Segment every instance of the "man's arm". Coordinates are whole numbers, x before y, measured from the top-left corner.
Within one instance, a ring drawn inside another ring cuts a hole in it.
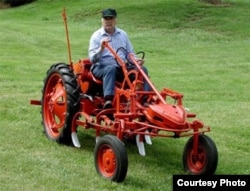
[[[100,43],[96,37],[95,35],[92,35],[90,40],[88,54],[89,58],[91,62],[91,63],[95,63],[98,62],[101,56],[102,48],[100,45]]]
[[[99,33],[95,33],[94,36],[93,34],[90,40],[89,51],[89,58],[92,63],[97,63],[100,59],[102,55],[102,53],[105,48],[104,44],[110,41],[111,40],[107,37],[104,37],[104,38],[100,36],[96,35]]]

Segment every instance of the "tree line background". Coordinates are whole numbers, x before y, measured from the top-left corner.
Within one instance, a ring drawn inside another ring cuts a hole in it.
[[[0,0],[0,3],[4,3],[10,5],[12,7],[14,7],[22,5],[33,2],[34,1],[36,0]],[[211,3],[212,4],[217,5],[222,3],[222,0],[197,0],[199,1],[207,3]]]
[[[36,0],[0,0],[0,3],[8,4],[12,7],[18,6],[33,2],[34,1]]]

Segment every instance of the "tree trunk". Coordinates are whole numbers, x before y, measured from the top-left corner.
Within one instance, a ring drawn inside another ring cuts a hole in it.
[[[212,4],[217,5],[222,4],[222,0],[199,0],[199,1]]]

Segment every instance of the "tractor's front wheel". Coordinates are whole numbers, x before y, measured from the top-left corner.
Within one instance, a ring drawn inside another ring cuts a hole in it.
[[[112,181],[117,182],[122,182],[125,178],[127,173],[128,163],[128,159],[126,151],[123,143],[116,137],[112,135],[105,135],[99,139],[95,147],[94,154],[95,166],[98,173],[99,174],[103,177]]]
[[[42,123],[46,134],[49,139],[65,144],[72,144],[71,137],[71,125],[74,114],[78,111],[79,107],[79,90],[75,75],[68,65],[63,63],[59,63],[51,66],[51,68],[47,71],[47,75],[44,81],[44,87],[42,91],[43,95],[42,96]]]
[[[194,137],[191,137],[187,142],[184,148],[183,155],[183,163],[185,170],[187,170],[189,174],[198,175],[212,175],[215,171],[217,167],[218,159],[218,154],[216,146],[212,139],[205,135],[199,135],[198,138],[198,146],[197,153],[194,152]]]

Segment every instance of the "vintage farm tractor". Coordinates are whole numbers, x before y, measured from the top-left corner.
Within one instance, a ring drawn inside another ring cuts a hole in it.
[[[95,166],[98,173],[105,178],[117,182],[122,182],[126,177],[128,166],[128,159],[125,147],[124,140],[130,139],[135,141],[140,155],[145,155],[145,150],[144,143],[152,144],[151,137],[168,137],[177,138],[191,136],[184,147],[183,156],[183,164],[188,173],[196,175],[213,174],[217,167],[218,155],[216,146],[212,139],[203,133],[211,131],[209,127],[204,125],[202,121],[195,119],[196,115],[187,111],[182,104],[183,95],[168,88],[158,91],[148,77],[137,63],[133,55],[128,53],[126,63],[118,56],[117,51],[126,51],[123,49],[113,50],[109,43],[105,43],[105,47],[110,51],[119,64],[124,75],[123,81],[117,82],[113,104],[113,108],[103,109],[104,100],[102,92],[102,81],[94,77],[90,70],[91,63],[88,58],[82,59],[75,63],[72,63],[71,58],[69,41],[65,10],[64,8],[63,15],[65,23],[67,37],[69,58],[70,64],[61,63],[53,64],[47,72],[43,87],[41,100],[31,100],[30,103],[34,105],[41,105],[42,123],[46,134],[49,139],[66,144],[72,144],[76,147],[80,147],[80,142],[78,138],[77,131],[78,127],[95,130],[96,142],[94,153]],[[143,81],[145,81],[151,86],[152,91],[143,91]],[[128,65],[133,67],[133,69],[127,70]]]

